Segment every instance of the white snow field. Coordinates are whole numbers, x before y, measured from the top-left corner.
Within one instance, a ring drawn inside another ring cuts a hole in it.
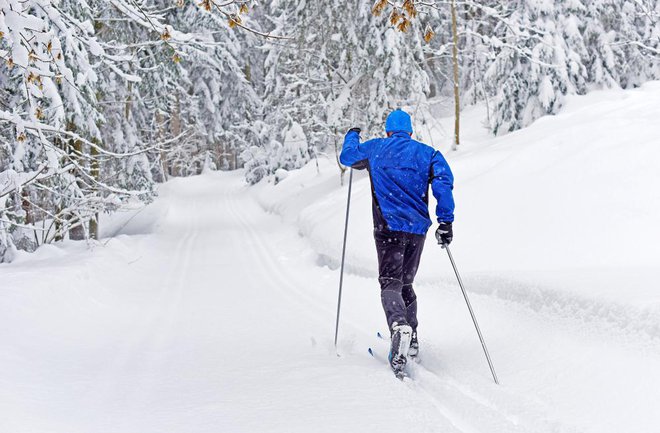
[[[411,379],[397,381],[384,361],[388,343],[375,336],[387,331],[380,304],[371,227],[370,192],[365,172],[355,173],[338,351],[332,346],[346,193],[332,155],[291,173],[278,184],[244,185],[242,172],[216,173],[171,181],[161,187],[158,201],[144,210],[106,223],[106,235],[121,233],[91,246],[74,242],[45,247],[0,268],[0,433],[395,432],[499,433],[532,432],[655,433],[660,431],[660,196],[660,81],[629,91],[601,91],[572,99],[559,115],[541,119],[528,128],[493,140],[479,129],[480,110],[466,110],[464,149],[446,153],[456,177],[456,225],[452,250],[465,281],[502,385],[494,385],[464,302],[445,254],[429,236],[418,277],[421,363],[410,366]],[[445,151],[451,118],[430,129],[435,144]]]

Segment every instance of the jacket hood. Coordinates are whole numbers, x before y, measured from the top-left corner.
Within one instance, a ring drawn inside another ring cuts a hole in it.
[[[412,134],[412,124],[410,115],[400,109],[397,109],[390,113],[387,118],[385,127],[386,133],[395,132],[404,132]]]

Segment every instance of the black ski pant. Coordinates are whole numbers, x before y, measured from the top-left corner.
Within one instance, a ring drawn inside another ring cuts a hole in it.
[[[381,299],[390,331],[395,322],[399,324],[409,324],[415,331],[418,325],[417,318],[417,298],[412,286],[419,264],[426,236],[397,231],[381,230],[375,230],[374,234],[379,264],[379,281],[381,288]]]

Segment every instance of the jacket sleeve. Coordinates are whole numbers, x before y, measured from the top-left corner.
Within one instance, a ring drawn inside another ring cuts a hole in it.
[[[342,151],[340,155],[340,162],[345,165],[358,169],[363,169],[367,167],[367,161],[369,158],[373,145],[376,140],[370,140],[361,144],[359,134],[355,131],[349,131],[346,135],[344,141]]]
[[[432,158],[431,165],[431,171],[430,180],[433,194],[437,201],[436,214],[438,222],[454,222],[454,210],[455,206],[452,192],[454,179],[452,172],[446,160],[439,151],[435,151]]]

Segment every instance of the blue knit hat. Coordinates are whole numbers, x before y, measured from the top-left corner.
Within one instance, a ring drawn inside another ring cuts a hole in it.
[[[395,132],[405,132],[411,134],[413,133],[412,127],[411,118],[409,114],[400,109],[396,109],[388,115],[385,128],[386,133]]]

